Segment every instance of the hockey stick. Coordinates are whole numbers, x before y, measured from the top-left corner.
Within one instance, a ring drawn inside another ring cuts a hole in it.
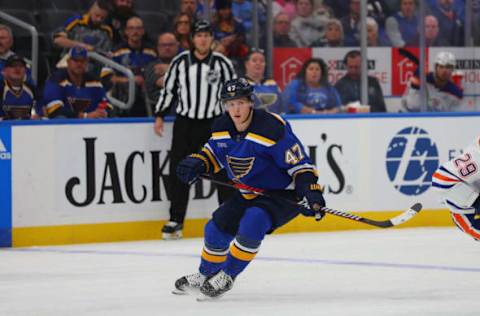
[[[382,221],[378,221],[366,218],[346,212],[341,211],[326,207],[321,208],[326,213],[362,223],[381,228],[387,228],[399,225],[409,220],[422,210],[422,203],[416,203],[400,214],[390,219]],[[222,186],[233,188],[239,190],[244,190],[284,202],[296,207],[305,207],[304,205],[298,204],[291,200],[282,197],[269,194],[261,189],[251,187],[241,183],[228,183],[216,180],[207,175],[200,175],[200,178]]]

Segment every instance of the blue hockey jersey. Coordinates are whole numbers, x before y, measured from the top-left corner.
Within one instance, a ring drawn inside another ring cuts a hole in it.
[[[31,111],[35,104],[35,91],[33,87],[26,83],[24,83],[20,89],[11,88],[5,80],[0,81],[0,118],[7,119],[29,119],[31,115]]]
[[[208,162],[209,171],[218,172],[221,168],[225,169],[229,178],[234,181],[253,187],[266,190],[277,190],[294,189],[295,177],[301,173],[310,172],[317,178],[317,170],[306,153],[300,141],[294,134],[289,124],[278,115],[261,110],[254,109],[252,122],[246,132],[238,132],[228,114],[224,114],[214,122],[211,137],[201,152]]]
[[[46,83],[43,96],[43,104],[45,111],[49,118],[60,117],[77,118],[80,112],[86,113],[94,111],[100,104],[109,108],[110,106],[107,102],[105,90],[99,80],[88,74],[85,75],[84,82],[78,87],[73,84],[70,80],[66,69],[61,69],[54,73]]]

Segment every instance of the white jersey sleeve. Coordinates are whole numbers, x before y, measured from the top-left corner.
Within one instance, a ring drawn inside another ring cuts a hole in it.
[[[480,188],[480,137],[473,145],[466,148],[463,154],[458,156],[442,165],[432,176],[432,187],[436,189],[441,196],[442,202],[446,204],[453,213],[472,214],[476,210],[471,206],[479,196]]]

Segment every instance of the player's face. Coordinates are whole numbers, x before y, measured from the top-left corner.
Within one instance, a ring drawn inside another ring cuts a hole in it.
[[[437,65],[436,66],[436,77],[441,81],[445,82],[451,79],[451,78],[453,71],[453,66]]]
[[[207,54],[210,50],[213,40],[213,36],[208,32],[199,32],[194,35],[192,41],[195,48],[200,54]]]
[[[257,53],[252,53],[249,58],[245,63],[246,72],[247,76],[255,78],[259,76],[263,77],[263,76],[265,69],[266,64],[264,55],[259,52],[255,52]]]
[[[252,107],[252,103],[249,99],[245,98],[235,99],[226,101],[225,104],[226,109],[229,115],[236,126],[239,126],[246,123],[250,117],[251,107]]]

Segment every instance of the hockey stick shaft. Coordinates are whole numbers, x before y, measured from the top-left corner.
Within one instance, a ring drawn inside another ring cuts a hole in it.
[[[419,212],[422,208],[421,203],[416,203],[408,209],[397,216],[388,220],[380,221],[362,217],[348,212],[341,211],[326,207],[321,208],[326,213],[372,226],[383,228],[397,226],[409,220]],[[296,207],[304,207],[291,200],[282,197],[269,194],[263,190],[245,185],[240,183],[229,183],[213,179],[209,176],[205,175],[200,175],[200,178],[207,180],[218,185],[251,192],[284,202]]]

